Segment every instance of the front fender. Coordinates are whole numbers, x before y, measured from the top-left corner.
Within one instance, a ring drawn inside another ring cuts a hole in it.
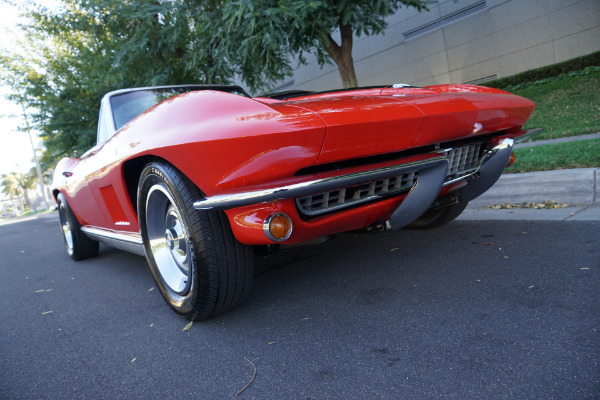
[[[207,195],[213,195],[292,176],[300,169],[313,165],[319,156],[325,133],[325,124],[312,112],[283,103],[267,104],[229,93],[202,91],[181,95],[162,103],[146,112],[121,129],[112,140],[118,140],[118,145],[114,147],[118,158],[129,161],[136,158],[154,156],[168,161],[190,179]]]

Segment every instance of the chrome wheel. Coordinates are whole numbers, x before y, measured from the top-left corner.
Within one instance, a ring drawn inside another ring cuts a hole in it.
[[[59,215],[61,226],[62,231],[67,251],[69,255],[73,254],[73,236],[71,228],[67,216],[65,206],[61,203],[59,207]]]
[[[158,270],[165,283],[170,289],[179,294],[183,294],[189,291],[191,253],[189,243],[189,237],[185,224],[177,207],[171,196],[162,185],[158,184],[152,186],[148,192],[146,203],[146,224],[150,248]]]
[[[194,210],[193,203],[203,195],[195,185],[173,166],[163,161],[153,161],[143,168],[139,181],[137,207],[139,225],[148,264],[158,289],[169,306],[178,314],[192,320],[201,320],[229,310],[241,301],[249,291],[253,273],[253,253],[251,248],[236,241],[225,213]]]

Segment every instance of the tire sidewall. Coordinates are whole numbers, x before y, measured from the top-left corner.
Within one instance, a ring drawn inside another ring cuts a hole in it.
[[[71,258],[75,258],[75,237],[74,233],[78,226],[73,222],[74,217],[66,200],[63,194],[59,193],[57,197],[58,203],[61,234],[67,253]],[[63,229],[63,222],[66,222],[69,226],[71,230],[72,244],[72,248],[69,248]],[[62,214],[60,208],[62,207],[64,210],[64,214],[66,221],[63,221]]]
[[[138,220],[147,260],[156,283],[163,297],[172,309],[179,314],[188,316],[193,309],[199,290],[199,275],[196,248],[190,232],[191,222],[184,203],[169,171],[160,163],[154,162],[145,167],[140,178],[138,189]],[[146,203],[149,191],[154,185],[160,185],[170,195],[174,202],[180,217],[185,226],[187,241],[190,251],[189,283],[187,292],[183,294],[173,291],[166,283],[159,270],[150,247],[146,222]]]

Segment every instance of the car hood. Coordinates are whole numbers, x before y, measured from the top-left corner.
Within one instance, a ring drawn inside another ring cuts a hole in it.
[[[523,126],[535,106],[531,101],[499,90],[469,85],[440,85],[424,88],[392,88],[361,90],[306,96],[286,102],[316,113],[328,127],[318,162],[323,163],[398,151],[501,131]]]

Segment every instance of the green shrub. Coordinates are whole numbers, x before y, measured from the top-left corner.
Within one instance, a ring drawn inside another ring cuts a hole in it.
[[[581,74],[595,72],[600,65],[600,51],[559,63],[527,71],[511,76],[483,83],[481,85],[510,91],[516,88],[523,88],[545,80],[549,81],[556,77],[563,76],[581,71]]]

